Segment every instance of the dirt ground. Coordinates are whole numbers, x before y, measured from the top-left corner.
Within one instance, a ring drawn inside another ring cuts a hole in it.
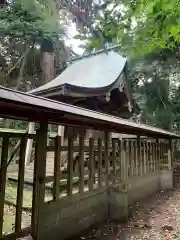
[[[145,239],[154,240],[161,240],[180,239],[180,187],[168,192],[162,192],[158,194],[140,202],[136,203],[136,205],[131,208],[132,212],[131,216],[127,223],[116,223],[110,222],[106,224],[101,228],[92,230],[92,231],[76,239],[81,240],[91,239],[110,240],[128,240],[132,239],[137,240]]]

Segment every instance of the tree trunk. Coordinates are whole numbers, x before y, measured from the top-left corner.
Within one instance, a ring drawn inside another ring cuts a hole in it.
[[[55,55],[53,45],[53,43],[47,40],[43,40],[41,47],[41,64],[40,62],[41,68],[41,72],[40,85],[42,85],[49,82],[50,81],[54,78],[55,66]]]

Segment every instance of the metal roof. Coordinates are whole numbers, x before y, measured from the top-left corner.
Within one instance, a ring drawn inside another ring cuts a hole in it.
[[[50,82],[30,91],[29,93],[37,93],[51,89],[53,89],[60,86],[67,85],[71,87],[77,87],[91,89],[100,89],[112,85],[118,78],[121,74],[125,66],[127,59],[121,56],[117,53],[111,50],[107,52],[102,52],[96,55],[91,55],[87,57],[81,58],[77,60],[72,62],[62,73]]]
[[[30,121],[34,121],[47,120],[51,123],[62,124],[71,126],[91,128],[108,131],[136,135],[155,137],[169,138],[180,138],[180,135],[164,130],[146,125],[142,124],[138,124],[130,121],[93,111],[81,108],[51,100],[41,97],[1,87],[0,88],[0,117],[6,117],[20,119],[25,119]]]

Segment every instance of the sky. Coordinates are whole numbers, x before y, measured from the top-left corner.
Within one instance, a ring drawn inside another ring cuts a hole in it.
[[[77,33],[75,24],[72,23],[68,28],[68,38],[69,38],[66,43],[67,43],[67,45],[72,47],[75,53],[80,54],[84,53],[83,52],[83,49],[78,46],[84,42],[82,41],[77,39],[73,39],[73,38]]]

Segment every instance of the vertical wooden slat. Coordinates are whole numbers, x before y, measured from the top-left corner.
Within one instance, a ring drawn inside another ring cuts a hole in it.
[[[100,188],[102,185],[102,139],[99,138],[98,141],[98,184]]]
[[[156,169],[159,170],[160,168],[160,148],[159,139],[156,139]]]
[[[138,156],[138,162],[139,164],[138,163],[139,167],[139,175],[142,176],[142,164],[141,149],[141,141],[140,136],[137,136],[137,148],[138,154],[137,152]]]
[[[55,148],[54,165],[54,177],[53,194],[53,200],[57,201],[59,199],[60,191],[60,174],[61,158],[61,136],[56,136],[55,141]]]
[[[91,138],[89,140],[89,179],[88,183],[89,187],[89,190],[92,190],[93,189],[94,175],[94,140],[95,139]]]
[[[149,174],[151,174],[151,144],[152,143],[148,142],[148,164]]]
[[[172,141],[173,140],[169,139],[168,148],[168,169],[171,170],[172,168]]]
[[[141,150],[140,148],[141,152],[141,158],[142,164],[141,171],[142,175],[145,175],[144,166],[145,162],[144,159],[145,161],[144,156],[144,148],[143,141],[141,138],[140,140]]]
[[[80,135],[79,140],[79,162],[80,160],[79,164],[79,168],[80,166],[79,171],[80,182],[79,189],[79,193],[82,194],[84,193],[84,135]]]
[[[119,168],[119,172],[118,176],[119,174],[118,178],[120,178],[121,183],[123,179],[122,171],[123,173],[122,166],[122,154],[123,156],[122,151],[122,141],[118,139],[118,153],[120,160],[119,165],[118,163]]]
[[[32,213],[32,235],[34,239],[38,239],[39,226],[40,214],[40,208],[43,207],[45,191],[45,182],[46,162],[46,157],[47,139],[48,125],[46,121],[42,122],[40,122],[40,127],[38,131],[37,132],[36,144],[35,153],[34,172],[33,187],[33,192]]]
[[[128,167],[129,163],[128,162],[128,158],[126,158],[127,142],[126,140],[123,140],[121,146],[122,146],[121,153],[121,174],[122,178],[123,188],[126,188],[127,187],[128,179]]]
[[[112,161],[113,173],[112,171],[113,175],[113,180],[112,178],[113,181],[111,182],[115,183],[116,181],[116,141],[117,143],[116,139],[112,139]]]
[[[109,148],[108,150],[109,146],[109,139],[108,132],[105,132],[104,147],[104,155],[105,161],[106,175],[106,185],[108,185],[109,181]]]
[[[154,172],[153,171],[153,155],[152,150],[153,152],[152,146],[152,142],[151,139],[149,144],[150,152],[150,173]]]
[[[21,230],[21,224],[22,214],[23,196],[24,179],[25,163],[26,147],[27,139],[22,138],[24,139],[21,140],[20,149],[20,154],[19,165],[18,180],[17,197],[16,211],[15,224],[15,231],[17,232]]]
[[[137,175],[136,168],[137,161],[136,158],[136,141],[137,140],[133,141],[133,152],[134,166],[134,171],[133,175],[136,176]]]
[[[2,143],[2,149],[1,160],[0,177],[0,238],[2,237],[3,229],[3,223],[4,207],[5,189],[6,179],[7,163],[8,157],[8,153],[9,139],[8,137],[4,137]]]
[[[154,171],[156,171],[156,166],[157,160],[157,156],[156,143],[154,141]]]
[[[148,174],[147,173],[147,152],[146,154],[147,150],[147,143],[144,139],[143,142],[143,152],[144,166],[144,175]]]
[[[124,151],[125,149],[125,156],[127,167],[127,176],[130,177],[130,162],[129,157],[130,159],[129,148],[129,140],[125,140]]]
[[[131,140],[129,140],[128,143],[128,147],[127,151],[129,158],[129,176],[132,177],[133,176],[132,171],[133,168],[132,163],[132,151]]]
[[[134,143],[134,147],[135,161],[135,175],[138,176],[139,175],[138,166],[139,162],[138,161],[138,152],[137,145],[137,141],[136,139]]]
[[[72,180],[73,182],[73,138],[71,137],[69,138],[68,139],[68,156],[67,171],[68,175],[67,180],[67,194],[68,196],[72,196],[73,184]]]

